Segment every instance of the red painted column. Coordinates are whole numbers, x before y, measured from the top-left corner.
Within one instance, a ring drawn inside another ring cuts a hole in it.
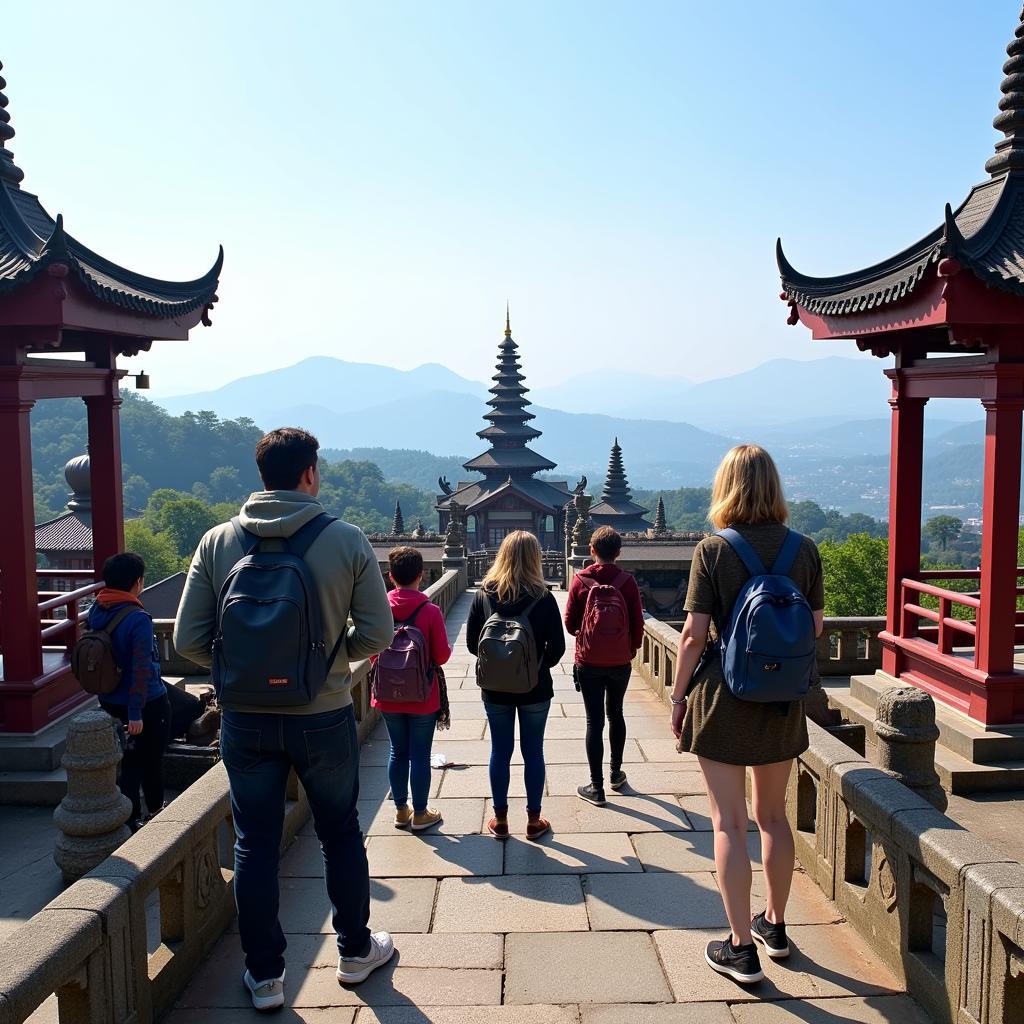
[[[1015,633],[1017,548],[1024,398],[1016,396],[982,401],[986,412],[986,431],[982,523],[980,606],[977,623],[977,667],[990,675],[1013,672]]]
[[[4,481],[3,514],[3,529],[0,533],[0,643],[3,653],[3,676],[5,682],[29,682],[42,674],[42,654],[36,578],[36,558],[30,424],[30,411],[34,403],[15,394],[0,395],[0,480]],[[4,688],[0,684],[0,702]]]
[[[109,381],[109,390],[107,395],[86,398],[92,495],[93,557],[95,571],[99,573],[106,558],[124,549],[122,469],[119,418],[120,400],[117,379],[112,369]]]
[[[923,448],[924,440],[924,412],[927,398],[911,398],[901,393],[901,382],[898,376],[893,380],[890,472],[889,531],[889,558],[887,580],[887,632],[894,636],[903,636],[901,591],[900,582],[903,578],[916,576],[920,569]],[[897,677],[903,667],[899,651],[885,647],[883,654],[883,670]]]

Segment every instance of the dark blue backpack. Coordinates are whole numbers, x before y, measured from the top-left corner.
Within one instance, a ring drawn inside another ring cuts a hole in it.
[[[312,702],[325,682],[345,634],[344,629],[328,655],[322,626],[321,607],[316,584],[304,557],[311,545],[336,518],[322,512],[289,538],[262,538],[243,529],[237,516],[231,521],[244,554],[230,570],[218,596],[216,629],[213,644],[213,679],[219,702],[226,707],[249,706],[272,708],[302,706]],[[261,551],[264,540],[280,549]]]
[[[717,535],[725,539],[743,562],[750,575],[737,597],[728,626],[721,634],[719,644],[724,678],[731,692],[739,699],[755,702],[790,702],[804,697],[808,691],[816,654],[816,638],[813,612],[805,596],[788,575],[804,539],[794,530],[789,531],[773,566],[769,573],[752,547],[735,529],[718,530]]]

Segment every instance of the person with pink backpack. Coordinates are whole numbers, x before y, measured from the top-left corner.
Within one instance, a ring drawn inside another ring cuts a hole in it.
[[[576,637],[574,678],[584,700],[587,721],[586,748],[592,782],[577,788],[577,794],[582,799],[599,807],[606,803],[603,771],[605,707],[609,725],[610,767],[609,783],[613,790],[620,790],[627,782],[622,766],[626,737],[626,725],[623,712],[624,700],[630,677],[632,659],[642,642],[644,628],[642,603],[638,586],[632,575],[618,568],[615,562],[621,551],[621,536],[611,527],[603,526],[595,530],[590,540],[590,553],[595,562],[574,575],[570,588],[565,613],[566,630]]]
[[[382,712],[391,742],[388,770],[392,797],[396,807],[394,827],[421,831],[441,823],[441,812],[427,806],[430,784],[430,761],[433,736],[442,710],[440,668],[451,656],[443,613],[420,589],[423,573],[423,557],[414,547],[402,546],[389,551],[389,574],[394,587],[388,594],[395,627],[393,643],[376,658],[371,675],[371,705]],[[409,808],[410,787],[413,804]]]

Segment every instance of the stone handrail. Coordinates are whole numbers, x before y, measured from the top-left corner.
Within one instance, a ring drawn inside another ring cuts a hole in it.
[[[1024,1019],[1024,868],[973,835],[816,724],[808,720],[810,745],[791,777],[787,802],[799,860],[805,871],[936,1021],[952,1024],[1017,1024]],[[678,634],[655,619],[646,620],[644,644],[634,661],[634,671],[666,702]]]
[[[233,842],[226,771],[219,763],[110,856],[0,943],[0,1024],[21,1024],[55,993],[59,1024],[150,1024],[170,1007],[235,914],[232,890]],[[379,717],[369,702],[369,661],[352,664],[352,695],[362,743]],[[464,571],[451,570],[425,592],[447,614],[466,586]],[[283,845],[287,845],[309,817],[308,802],[292,776]],[[153,953],[147,949],[147,901],[157,893],[160,943]]]
[[[878,636],[885,626],[885,617],[825,617],[823,633],[818,640],[817,649],[819,673],[823,676],[838,676],[869,675],[881,668],[881,646]]]

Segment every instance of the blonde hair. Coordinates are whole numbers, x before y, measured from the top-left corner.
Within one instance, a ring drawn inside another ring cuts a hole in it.
[[[520,594],[527,593],[537,598],[548,590],[543,577],[540,544],[533,534],[519,529],[507,535],[502,541],[494,562],[483,579],[481,586],[496,597],[500,603],[511,603]]]
[[[768,452],[758,445],[740,445],[728,451],[715,473],[708,519],[717,530],[737,524],[755,524],[769,522],[785,523],[788,519],[788,511],[777,467]]]

